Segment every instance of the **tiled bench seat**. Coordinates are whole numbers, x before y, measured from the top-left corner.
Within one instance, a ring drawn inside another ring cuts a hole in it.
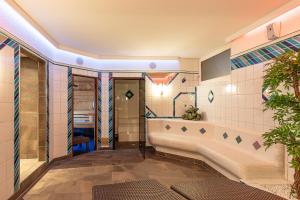
[[[190,157],[202,160],[226,176],[233,179],[251,180],[252,179],[283,178],[284,172],[284,154],[283,147],[278,145],[270,149],[266,152],[262,144],[261,136],[258,134],[245,132],[238,130],[227,129],[227,128],[205,122],[193,122],[181,120],[162,120],[155,119],[151,120],[148,120],[148,135],[149,143],[155,147],[159,151]]]

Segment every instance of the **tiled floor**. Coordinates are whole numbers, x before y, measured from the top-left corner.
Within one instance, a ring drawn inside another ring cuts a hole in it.
[[[155,179],[168,187],[172,184],[174,184],[185,181],[200,179],[207,177],[219,176],[216,172],[208,168],[198,166],[188,165],[181,162],[151,156],[145,160],[143,160],[138,151],[133,149],[131,150],[105,151],[99,152],[95,152],[79,156],[67,161],[61,161],[54,166],[24,197],[25,200],[64,200],[78,200],[87,200],[92,199],[91,192],[93,185],[97,185],[114,183],[137,180],[150,179]]]
[[[45,162],[43,161],[38,161],[37,157],[36,159],[20,159],[20,180],[21,182],[31,174]]]

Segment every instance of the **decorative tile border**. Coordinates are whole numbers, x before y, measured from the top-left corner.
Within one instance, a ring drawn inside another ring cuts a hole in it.
[[[293,50],[294,51],[299,51],[300,47],[300,35],[295,36],[270,45],[253,51],[231,59],[231,69],[234,70],[240,68],[241,68],[271,60],[272,59],[277,57],[283,53],[287,51]]]
[[[171,126],[167,124],[165,127],[167,130],[171,129]]]
[[[176,95],[173,99],[173,118],[177,117],[176,116],[176,100],[182,95],[194,95],[195,100],[194,105],[196,108],[197,104],[196,106],[197,102],[196,104],[197,98],[196,90],[195,88],[195,92],[181,92]]]
[[[184,126],[180,129],[184,132],[186,132],[188,129]]]
[[[46,121],[46,161],[48,164],[49,160],[49,137],[50,131],[48,130],[50,130],[49,126],[50,128],[49,119],[49,104],[50,100],[49,93],[49,62],[47,62],[46,65],[46,84],[47,92],[46,90],[47,94],[47,106],[46,104],[47,108]]]
[[[20,91],[19,87],[20,81],[20,47],[18,43],[13,40],[9,38],[8,38],[0,44],[0,50],[4,48],[6,46],[8,46],[14,49],[14,190],[15,192],[19,190],[20,184],[20,157],[19,159],[20,153],[20,143],[19,132],[20,134],[19,126],[20,118],[19,120],[19,115]]]
[[[148,118],[156,118],[157,116],[146,104],[145,106],[145,110],[146,112],[145,117]]]
[[[19,190],[20,186],[20,131],[19,127],[20,119],[19,115],[20,97],[20,45],[12,39],[8,38],[4,42],[0,44],[0,50],[4,48],[6,46],[8,46],[14,49],[14,190],[15,192]],[[47,82],[46,80],[47,96],[47,103],[46,107],[47,109],[47,113],[46,120],[47,118],[46,131],[46,162],[49,162],[49,62],[46,62],[46,76]]]
[[[102,146],[101,141],[102,131],[101,127],[102,125],[101,121],[102,117],[101,107],[102,109],[102,95],[101,97],[102,91],[102,73],[100,72],[98,72],[97,87],[97,102],[98,100],[97,107],[97,123],[98,121],[97,128],[97,138],[98,148],[99,150]]]
[[[206,129],[202,128],[198,131],[202,134],[205,134],[206,133]]]
[[[68,144],[67,149],[68,155],[71,155],[72,153],[72,132],[73,126],[72,128],[73,118],[73,85],[72,68],[70,67],[68,67]]]
[[[228,138],[228,136],[227,132],[224,132],[223,134],[223,138],[226,139]]]
[[[253,147],[256,149],[254,150],[259,150],[261,147],[260,143],[257,141],[256,140],[253,144]]]
[[[208,100],[211,104],[213,102],[214,98],[214,94],[212,90],[210,90],[208,96]]]
[[[269,94],[267,88],[262,88],[262,98],[264,102],[267,102],[269,99]]]
[[[110,71],[109,76],[109,145],[110,149],[113,149],[113,142],[114,144],[113,137],[113,83],[112,74]]]
[[[242,138],[239,136],[238,135],[235,139],[238,144],[240,144],[242,142]]]
[[[20,96],[19,94],[20,90],[19,86],[20,78],[20,48],[19,46],[14,40],[12,44],[11,41],[8,45],[13,48],[14,48],[14,190],[15,192],[19,189],[20,185],[20,157],[19,159],[20,152],[20,148],[19,143],[20,145],[19,130],[19,121],[20,123],[19,114],[19,110]]]

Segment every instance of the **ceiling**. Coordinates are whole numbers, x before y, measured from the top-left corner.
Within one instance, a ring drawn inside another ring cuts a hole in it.
[[[45,0],[41,1],[33,0],[7,0],[16,5],[29,16],[32,21],[46,36],[56,43],[61,48],[97,57],[125,57],[130,56],[153,57],[200,57],[224,45],[226,38],[268,14],[288,2],[290,0],[87,0]]]

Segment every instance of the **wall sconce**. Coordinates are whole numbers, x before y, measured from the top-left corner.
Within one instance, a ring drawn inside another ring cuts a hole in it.
[[[168,86],[162,83],[158,84],[153,84],[152,89],[154,96],[166,96],[168,93]]]

